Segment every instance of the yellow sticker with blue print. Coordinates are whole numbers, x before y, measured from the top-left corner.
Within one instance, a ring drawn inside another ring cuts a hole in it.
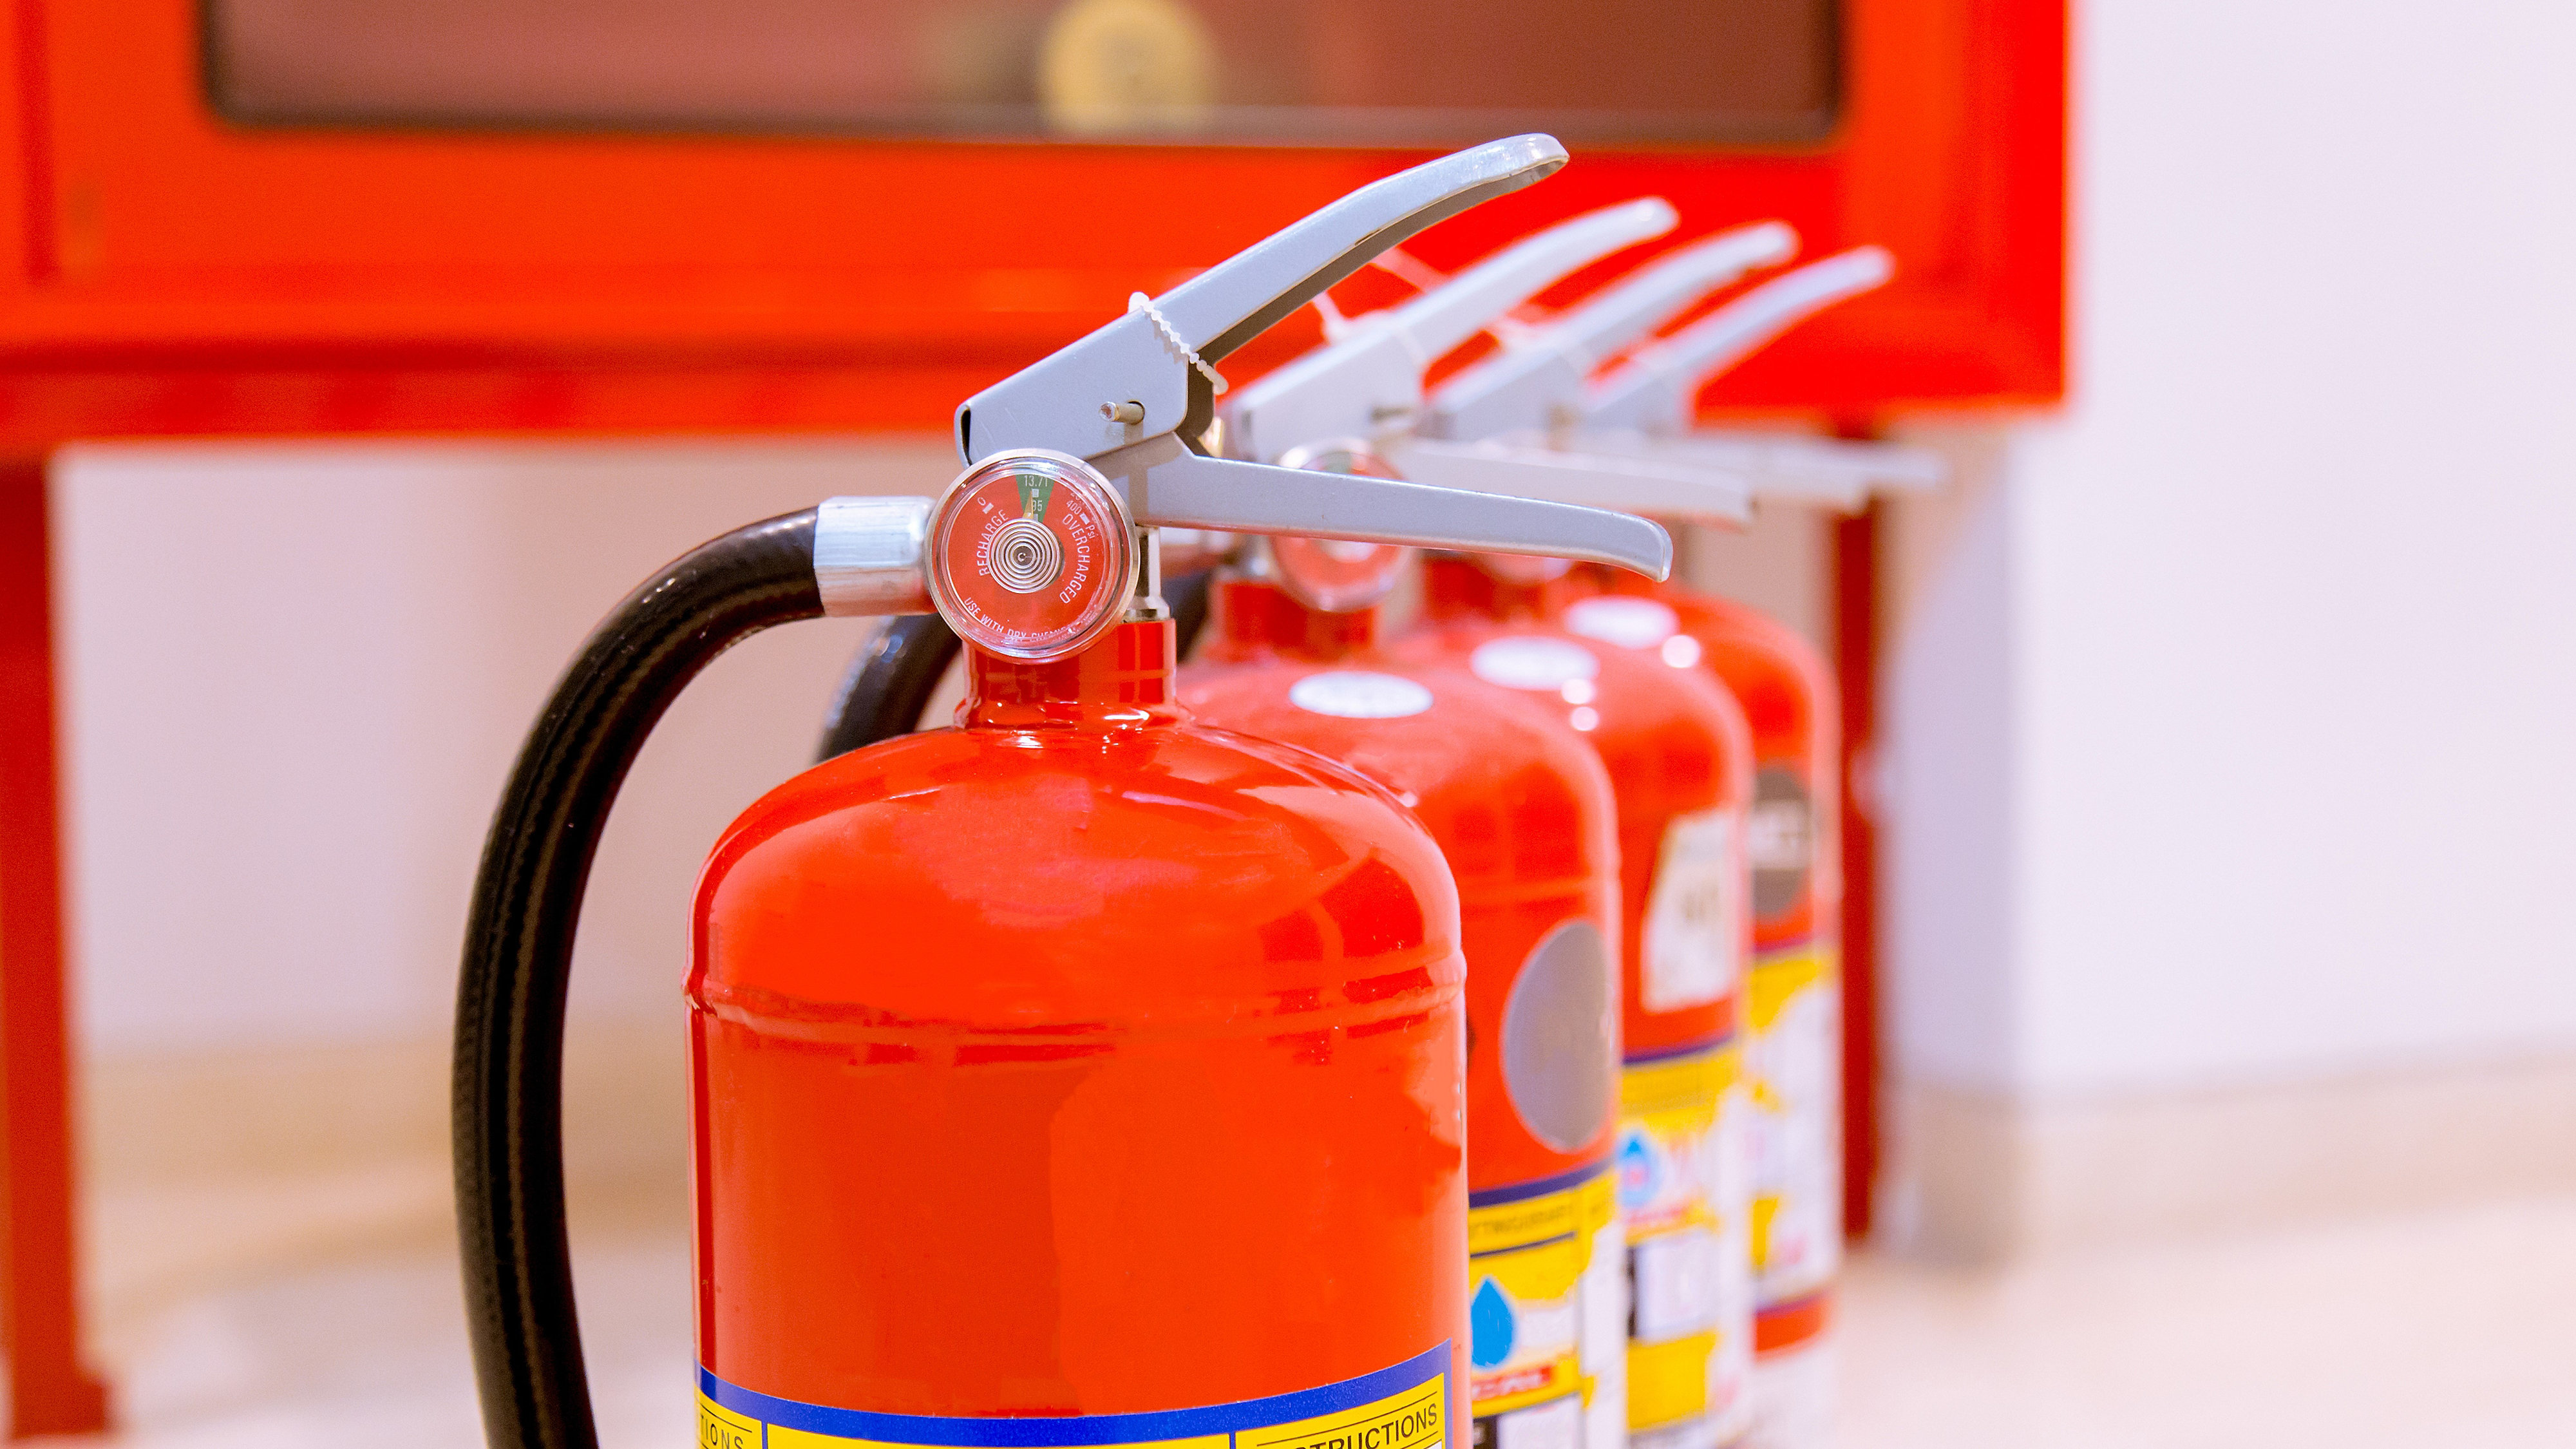
[[[1751,1174],[1746,1141],[1750,1111],[1739,1041],[1726,1037],[1675,1048],[1631,1054],[1623,1065],[1618,1163],[1618,1204],[1625,1233],[1628,1287],[1628,1423],[1633,1449],[1716,1449],[1740,1443],[1750,1431],[1755,1298],[1750,1269]]]
[[[1758,1296],[1764,1310],[1805,1300],[1828,1285],[1839,1265],[1841,1236],[1840,1003],[1838,962],[1832,951],[1805,945],[1764,954],[1752,965],[1747,996],[1752,1096],[1750,1145],[1754,1186],[1750,1245]]]
[[[812,1404],[751,1391],[699,1367],[699,1449],[1059,1449],[1436,1449],[1448,1434],[1450,1345],[1446,1342],[1402,1363],[1342,1382],[1264,1398],[1197,1407],[1113,1414],[1030,1417],[953,1417],[885,1413]]]
[[[1474,1449],[1494,1449],[1506,1439],[1569,1449],[1616,1443],[1624,1402],[1621,1266],[1611,1160],[1606,1158],[1569,1174],[1475,1192],[1470,1198],[1470,1401]]]

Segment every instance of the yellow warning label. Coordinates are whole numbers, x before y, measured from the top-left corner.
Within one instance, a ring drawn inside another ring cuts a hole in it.
[[[1741,1051],[1733,1045],[1669,1059],[1630,1064],[1621,1074],[1621,1103],[1623,1116],[1635,1117],[1653,1113],[1707,1108],[1741,1077]]]
[[[697,1396],[699,1449],[762,1449],[761,1425],[718,1406],[702,1393]]]
[[[889,1441],[835,1436],[771,1424],[767,1444],[770,1449],[919,1449],[915,1446]],[[1227,1449],[1230,1436],[1223,1433],[1189,1438],[1100,1446],[1100,1449]],[[760,1449],[760,1441],[756,1438],[750,1441],[751,1449]]]
[[[1803,990],[1833,978],[1834,973],[1827,954],[1807,948],[1756,960],[1751,971],[1747,996],[1748,1023],[1756,1033],[1770,1030],[1786,1005]]]
[[[732,1384],[699,1367],[699,1449],[934,1449],[940,1445],[979,1444],[1011,1449],[1441,1449],[1447,1435],[1453,1346],[1445,1341],[1404,1362],[1354,1378],[1269,1397],[1193,1407],[1095,1415],[948,1417],[844,1408],[779,1398]]]
[[[1600,1173],[1575,1186],[1519,1201],[1471,1208],[1468,1225],[1468,1246],[1471,1257],[1503,1252],[1567,1236],[1588,1237],[1590,1232],[1609,1222],[1615,1213],[1614,1181],[1608,1173]]]
[[[1710,1379],[1709,1362],[1717,1347],[1718,1335],[1714,1330],[1660,1343],[1631,1342],[1628,1359],[1629,1421],[1633,1429],[1642,1429],[1700,1415],[1708,1409]]]
[[[1442,1442],[1447,1416],[1445,1376],[1358,1408],[1273,1427],[1236,1432],[1236,1449],[1419,1449]]]

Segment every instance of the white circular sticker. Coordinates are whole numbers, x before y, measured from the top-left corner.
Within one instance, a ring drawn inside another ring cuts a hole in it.
[[[1516,636],[1489,641],[1475,649],[1469,661],[1472,671],[1487,682],[1515,689],[1553,691],[1572,681],[1593,679],[1599,671],[1599,661],[1586,649],[1568,641],[1538,636]]]
[[[1291,703],[1309,712],[1342,718],[1379,719],[1408,717],[1427,711],[1435,701],[1431,691],[1418,682],[1397,676],[1363,671],[1331,671],[1302,677],[1288,690]]]
[[[1571,632],[1631,649],[1653,649],[1678,632],[1679,622],[1674,609],[1651,599],[1622,596],[1602,596],[1582,599],[1569,606],[1565,614],[1566,626]]]

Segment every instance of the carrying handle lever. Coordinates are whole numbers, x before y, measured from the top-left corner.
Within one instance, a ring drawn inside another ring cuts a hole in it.
[[[1631,342],[1748,271],[1786,261],[1798,248],[1798,234],[1784,222],[1768,221],[1723,232],[1663,257],[1564,313],[1542,330],[1548,344],[1579,351],[1595,360]]]
[[[1410,426],[1422,408],[1422,375],[1432,362],[1495,322],[1500,315],[1588,263],[1670,229],[1677,215],[1661,198],[1643,198],[1564,221],[1502,250],[1403,304],[1350,321],[1333,341],[1307,352],[1227,398],[1226,450],[1233,456],[1273,460],[1296,448],[1332,439],[1364,439]]]
[[[1390,448],[1387,459],[1409,479],[1424,484],[1705,523],[1740,530],[1751,518],[1752,491],[1747,477],[1735,471],[1650,456],[1605,455],[1491,440],[1472,442],[1404,439]]]
[[[1568,154],[1551,136],[1528,134],[1487,143],[1393,175],[1356,190],[1162,295],[1153,304],[1181,340],[1207,362],[1219,360],[1385,251],[1439,221],[1489,199],[1537,182],[1564,165]]]
[[[1390,310],[1386,323],[1403,331],[1424,359],[1435,359],[1451,351],[1554,282],[1611,253],[1670,231],[1679,218],[1671,204],[1660,197],[1648,197],[1581,215],[1526,238],[1456,274],[1447,283]]]
[[[1173,438],[1159,438],[1090,461],[1122,496],[1136,523],[1473,551],[1533,554],[1607,564],[1660,580],[1669,576],[1672,560],[1671,538],[1653,521],[1600,508],[1352,474],[1290,468],[1195,453]]]
[[[1835,303],[1882,286],[1894,276],[1894,257],[1883,248],[1865,245],[1802,267],[1756,288],[1671,337],[1643,350],[1590,388],[1583,404],[1584,420],[1589,426],[1662,431],[1686,427],[1698,392],[1716,376],[1803,321]]]
[[[1544,178],[1566,163],[1566,152],[1551,136],[1530,134],[1487,143],[1373,182],[1255,244],[1158,298],[1133,297],[1127,314],[965,401],[955,413],[954,428],[961,458],[970,465],[1003,450],[1038,448],[1086,458],[1204,423],[1207,414],[1192,412],[1192,379],[1206,392],[1225,390],[1212,364],[1387,249],[1456,212]]]
[[[1670,253],[1511,342],[1503,350],[1458,373],[1433,394],[1419,424],[1423,435],[1470,441],[1552,424],[1561,410],[1580,411],[1586,381],[1602,359],[1753,268],[1784,261],[1796,251],[1798,237],[1788,225],[1774,221],[1733,229]]]

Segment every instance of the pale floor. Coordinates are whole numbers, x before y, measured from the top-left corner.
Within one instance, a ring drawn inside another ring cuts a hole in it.
[[[2204,1449],[2428,1445],[2563,1449],[2576,1445],[2576,1201],[2543,1201],[2233,1240],[2075,1256],[1996,1275],[1872,1257],[1853,1266],[1841,1336],[1841,1449]],[[144,1317],[118,1336],[125,1432],[111,1442],[140,1449],[453,1448],[479,1439],[450,1260],[418,1252],[369,1258],[201,1295]],[[587,1245],[579,1269],[603,1442],[614,1449],[690,1442],[685,1249],[667,1237],[629,1232]]]

